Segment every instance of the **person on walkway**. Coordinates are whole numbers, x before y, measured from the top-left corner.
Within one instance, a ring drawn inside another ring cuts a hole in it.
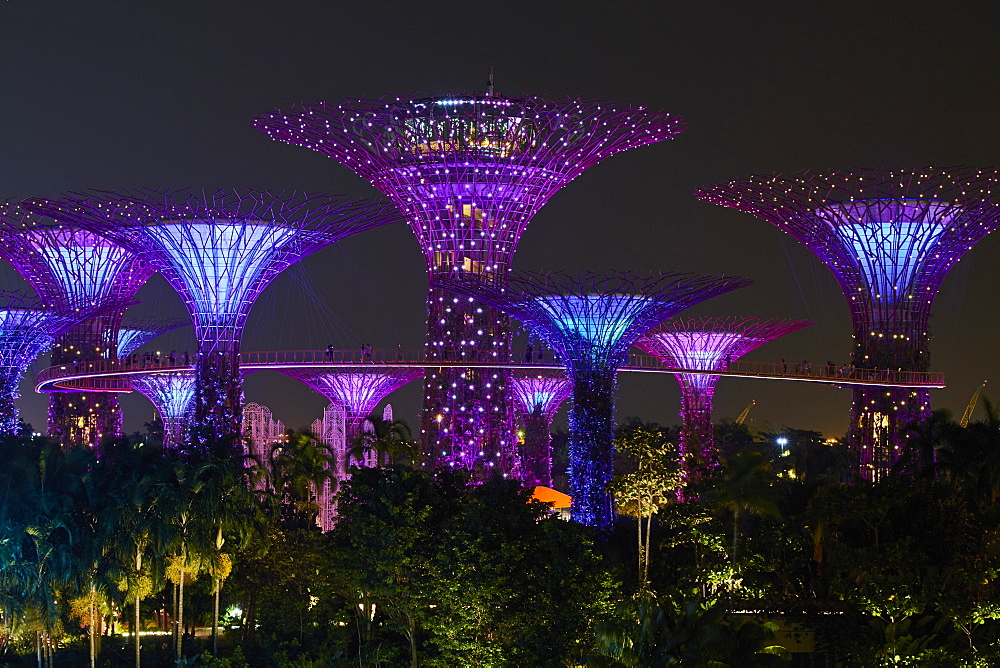
[[[533,352],[533,348],[530,343],[526,346],[525,355],[525,361],[529,363],[532,361]]]

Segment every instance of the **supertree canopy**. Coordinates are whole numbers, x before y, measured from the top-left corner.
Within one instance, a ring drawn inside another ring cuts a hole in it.
[[[813,323],[805,320],[767,319],[740,317],[705,317],[701,318],[675,318],[661,324],[635,342],[638,348],[658,358],[666,365],[674,368],[707,371],[727,371],[730,362],[737,360],[754,349],[778,337]],[[681,410],[682,426],[680,446],[689,476],[703,468],[717,465],[711,414],[715,387],[720,376],[709,373],[674,373],[681,387]]]
[[[476,300],[461,299],[441,285],[441,278],[468,273],[505,281],[519,239],[537,210],[564,185],[601,160],[624,150],[669,139],[685,129],[681,117],[627,103],[572,100],[550,101],[535,97],[507,98],[490,92],[483,94],[460,94],[409,100],[354,100],[339,104],[318,103],[264,114],[254,124],[273,139],[318,150],[354,170],[392,200],[404,213],[423,250],[429,276],[426,352],[429,361],[509,361],[511,336],[508,317]],[[496,470],[501,460],[512,461],[513,419],[508,390],[509,372],[499,369],[486,371],[462,367],[429,369],[425,390],[421,433],[431,464],[462,465],[482,471]]]
[[[152,374],[133,375],[130,380],[132,389],[142,394],[153,404],[158,413],[163,424],[163,447],[168,448],[178,448],[183,442],[185,427],[193,415],[196,380],[194,370],[179,370]]]
[[[250,190],[219,190],[208,192],[143,190],[119,193],[98,191],[69,195],[59,200],[33,200],[26,205],[66,222],[82,226],[111,239],[140,256],[162,274],[183,299],[191,317],[199,345],[196,367],[196,392],[192,434],[201,441],[240,432],[240,402],[239,345],[245,321],[258,295],[281,270],[316,250],[357,232],[399,219],[390,206],[357,199],[314,194],[272,193]]]
[[[751,284],[746,278],[673,273],[619,272],[559,273],[514,273],[507,285],[479,281],[472,277],[450,281],[448,287],[466,294],[473,294],[521,321],[559,355],[573,384],[573,402],[570,412],[570,492],[573,499],[573,518],[585,524],[606,528],[612,524],[614,513],[611,499],[605,490],[612,477],[612,445],[614,426],[614,401],[617,369],[626,361],[629,349],[639,337],[664,319],[692,305],[716,295]]]
[[[118,358],[126,358],[143,345],[165,333],[189,324],[186,320],[153,317],[141,318],[129,317],[125,316],[118,331],[117,344]]]
[[[833,272],[848,299],[853,322],[853,362],[857,367],[928,371],[928,322],[932,301],[946,273],[971,247],[1000,224],[1000,175],[996,170],[961,167],[908,170],[862,169],[839,172],[800,172],[787,175],[755,176],[745,180],[707,186],[695,194],[705,201],[745,211],[777,226],[811,249]],[[862,474],[876,479],[896,461],[905,440],[905,425],[926,418],[931,407],[927,390],[880,388],[855,389],[849,435],[860,453]]]
[[[300,368],[296,369],[280,369],[282,373],[301,381],[333,403],[343,407],[345,411],[345,452],[336,452],[339,479],[346,479],[348,467],[355,464],[374,465],[378,463],[372,459],[365,461],[350,458],[349,451],[361,433],[364,421],[369,418],[379,403],[392,392],[423,376],[423,369],[406,368],[388,369],[356,369],[340,371]]]
[[[560,405],[572,394],[572,383],[562,371],[543,371],[534,370],[515,372],[511,379],[512,394],[519,408],[523,431],[520,459],[522,479],[530,486],[552,487],[551,423]]]
[[[15,203],[0,206],[0,256],[9,261],[45,301],[93,302],[109,299],[126,304],[153,272],[148,264],[129,251],[85,229],[65,226],[47,217],[36,214]],[[97,445],[104,436],[116,436],[120,433],[122,416],[117,399],[112,393],[51,393],[48,420],[48,434],[62,444]],[[120,310],[105,313],[78,325],[58,337],[52,349],[52,364],[57,365],[116,357],[117,328],[123,314]]]
[[[58,302],[54,303],[12,292],[0,292],[0,434],[13,434],[17,432],[19,420],[15,402],[19,395],[18,386],[21,378],[33,360],[51,346],[56,337],[85,320],[107,310],[122,308],[119,304],[106,301],[95,306],[89,303]]]

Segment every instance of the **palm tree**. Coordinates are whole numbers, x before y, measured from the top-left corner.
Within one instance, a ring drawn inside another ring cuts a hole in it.
[[[335,456],[331,447],[320,442],[309,432],[289,432],[285,443],[277,443],[272,448],[269,464],[273,489],[279,499],[290,501],[297,512],[303,514],[310,523],[315,524],[320,508],[319,500],[322,490],[336,480],[335,465]]]
[[[772,517],[781,520],[781,514],[774,500],[772,462],[757,449],[745,449],[725,464],[722,477],[715,489],[714,500],[717,505],[733,512],[733,538],[731,560],[735,573],[740,516],[742,512]]]
[[[392,463],[404,463],[412,465],[414,453],[416,449],[411,430],[406,422],[401,420],[385,420],[374,414],[365,420],[364,427],[356,438],[350,450],[349,455],[352,461],[365,461],[368,454],[374,455],[372,459],[382,466]]]
[[[232,570],[232,560],[230,554],[222,551],[228,540],[232,549],[241,550],[254,538],[259,538],[265,532],[264,525],[265,519],[257,497],[251,486],[252,467],[248,468],[246,458],[231,455],[213,457],[211,467],[205,470],[205,486],[202,492],[202,508],[209,523],[210,536],[209,553],[205,566],[213,580],[213,625],[212,629],[213,657],[217,654],[218,636],[219,602],[222,584]]]
[[[185,581],[196,577],[203,568],[203,561],[211,552],[211,531],[206,526],[206,509],[202,493],[212,464],[204,459],[197,458],[190,461],[178,458],[172,462],[160,491],[160,502],[163,506],[164,532],[158,537],[161,545],[173,555],[168,558],[167,577],[175,586],[176,613],[175,618],[175,661],[180,662],[182,658],[184,599]]]
[[[154,536],[162,532],[159,495],[163,481],[162,451],[152,446],[122,440],[105,444],[103,448],[102,468],[106,476],[106,494],[113,503],[108,505],[102,518],[102,524],[115,528],[114,548],[118,553],[119,559],[130,567],[119,582],[119,588],[124,589],[125,597],[133,605],[132,629],[134,644],[135,666],[141,666],[140,613],[140,602],[152,593],[153,585],[148,566]]]

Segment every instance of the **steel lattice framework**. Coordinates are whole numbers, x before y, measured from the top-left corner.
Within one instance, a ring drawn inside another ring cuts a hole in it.
[[[122,307],[118,302],[103,301],[97,304],[74,302],[48,302],[19,293],[5,291],[0,293],[0,434],[12,434],[17,432],[19,420],[15,402],[19,395],[18,386],[21,378],[33,360],[51,346],[56,337],[72,328],[81,322],[106,311]]]
[[[858,367],[926,371],[929,367],[928,326],[931,304],[947,272],[972,246],[1000,225],[1000,173],[995,169],[960,167],[907,170],[869,169],[761,176],[702,188],[695,195],[702,200],[748,212],[778,227],[812,250],[833,272],[847,297],[852,315],[854,343],[853,362]],[[861,474],[874,479],[885,473],[899,455],[905,439],[904,426],[929,415],[930,403],[927,391],[860,389],[854,391],[850,435],[861,456]]]
[[[91,303],[106,300],[128,303],[153,272],[146,262],[112,242],[84,229],[64,226],[47,217],[38,215],[14,203],[0,206],[0,256],[10,262],[45,301]],[[55,392],[51,394],[48,416],[48,435],[65,445],[74,444],[96,446],[103,437],[120,435],[122,417],[117,397],[110,395]],[[121,310],[103,314],[80,324],[58,337],[51,352],[53,365],[116,357],[117,329],[122,316]]]
[[[611,526],[614,516],[611,498],[605,490],[612,477],[612,445],[614,426],[614,404],[617,370],[626,360],[629,349],[639,337],[664,319],[698,302],[752,283],[746,278],[675,273],[632,272],[513,273],[507,285],[478,281],[473,278],[452,280],[448,285],[453,290],[478,297],[519,320],[557,352],[573,382],[573,402],[570,412],[570,492],[573,499],[573,518],[585,524],[606,528]]]
[[[117,338],[117,352],[120,359],[126,358],[143,345],[165,333],[189,324],[186,320],[150,317],[143,318],[125,317],[121,323]]]
[[[400,207],[423,250],[429,276],[426,346],[428,357],[450,361],[476,358],[485,353],[502,360],[509,359],[511,335],[508,317],[476,301],[461,300],[440,285],[440,279],[459,274],[477,274],[504,281],[520,237],[539,208],[563,186],[602,159],[627,149],[666,140],[685,130],[681,117],[627,103],[572,100],[551,101],[536,97],[509,98],[490,94],[462,94],[410,100],[354,100],[339,104],[318,103],[264,114],[253,124],[273,139],[310,148],[342,162],[371,183]],[[509,373],[499,370],[486,376],[472,369],[441,368],[431,371],[426,379],[421,433],[427,453],[440,464],[459,465],[449,452],[484,453],[481,458],[461,456],[461,465],[488,472],[496,462],[491,453],[508,450],[513,438],[513,418],[508,390]]]
[[[756,348],[772,340],[813,323],[807,320],[765,319],[746,317],[703,317],[699,318],[675,318],[659,325],[636,342],[636,347],[658,358],[667,366],[686,369],[726,371],[731,362],[739,359]],[[711,418],[715,386],[720,376],[707,374],[675,373],[676,378],[681,387],[681,411],[682,425],[680,449],[685,458],[689,477],[705,467],[715,467],[718,463],[714,443],[713,423]]]
[[[520,458],[521,478],[530,486],[552,487],[551,423],[559,407],[572,393],[573,385],[563,372],[522,371],[513,373],[511,380],[512,395],[516,401],[521,416],[523,436]]]
[[[398,369],[358,370],[347,372],[335,372],[305,369],[281,369],[280,372],[301,381],[333,403],[343,407],[345,411],[345,438],[342,444],[345,450],[336,452],[338,479],[344,480],[351,465],[374,465],[373,461],[364,462],[350,458],[349,453],[361,433],[364,421],[369,418],[379,403],[392,392],[423,376],[423,369],[400,368]]]
[[[352,234],[399,219],[391,206],[359,199],[316,194],[274,193],[245,189],[194,192],[143,190],[118,193],[101,191],[69,195],[57,200],[34,200],[27,204],[36,210],[110,238],[146,260],[161,273],[182,298],[191,317],[199,344],[193,434],[202,441],[240,432],[240,404],[239,345],[245,321],[258,295],[280,271],[316,250]]]
[[[159,415],[163,424],[163,447],[168,448],[176,448],[182,446],[185,429],[194,412],[196,379],[194,371],[172,371],[163,373],[137,375],[131,378],[131,388],[143,395],[153,404]]]

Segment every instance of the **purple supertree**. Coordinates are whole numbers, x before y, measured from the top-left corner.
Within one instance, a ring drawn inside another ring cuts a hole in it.
[[[301,381],[330,401],[343,407],[346,413],[345,444],[347,451],[335,453],[337,460],[337,475],[340,480],[346,479],[348,469],[351,465],[365,463],[349,458],[349,451],[356,442],[362,430],[364,421],[369,418],[379,402],[394,391],[423,376],[423,369],[402,368],[394,369],[356,369],[340,371],[301,368],[297,369],[279,369],[280,372]],[[370,459],[367,464],[372,466],[376,463]]]
[[[612,446],[614,427],[614,402],[617,369],[626,361],[629,348],[654,325],[685,308],[716,295],[751,284],[746,278],[673,273],[630,272],[532,273],[512,274],[508,285],[479,281],[472,277],[450,281],[449,287],[465,294],[473,295],[518,319],[557,353],[573,383],[573,402],[570,411],[570,456],[569,479],[573,518],[585,524],[605,528],[611,527],[614,516],[612,501],[605,489],[612,476]]]
[[[153,374],[135,374],[130,379],[130,384],[133,390],[138,391],[150,401],[157,411],[163,424],[163,447],[168,448],[177,448],[183,443],[185,428],[194,415],[196,378],[194,370],[177,370]]]
[[[51,346],[56,337],[72,328],[81,322],[104,312],[123,307],[118,302],[104,301],[94,305],[88,302],[49,302],[14,292],[0,292],[0,434],[9,435],[17,432],[19,420],[15,401],[19,397],[18,385],[23,375],[33,360]]]
[[[461,298],[441,286],[441,280],[459,274],[473,274],[505,282],[519,238],[538,209],[563,186],[602,159],[627,149],[666,140],[684,130],[681,117],[627,103],[572,100],[550,101],[536,97],[508,98],[494,94],[492,88],[485,94],[461,94],[410,100],[354,100],[339,104],[318,103],[263,115],[254,124],[273,139],[314,149],[341,162],[372,183],[401,209],[423,250],[428,272],[426,351],[428,361],[509,361],[511,337],[509,318],[475,299]],[[431,368],[425,381],[421,433],[430,464],[467,466],[480,471],[496,470],[500,458],[513,463],[514,431],[507,371],[456,367]]]
[[[126,316],[122,321],[118,330],[117,343],[117,354],[120,359],[126,358],[139,348],[153,339],[173,330],[189,324],[187,320],[154,317],[138,318]]]
[[[34,200],[26,205],[61,220],[77,224],[116,241],[149,262],[181,296],[192,319],[199,348],[195,366],[196,390],[192,432],[196,441],[209,441],[228,434],[239,434],[241,390],[239,368],[239,346],[245,321],[258,295],[280,271],[318,249],[357,232],[399,219],[390,206],[354,198],[337,198],[319,194],[271,193],[246,189],[204,192],[143,190],[120,193],[97,191],[86,194],[72,194],[58,200]]]
[[[562,371],[523,371],[514,373],[511,378],[511,393],[517,403],[521,416],[523,432],[520,477],[530,486],[552,487],[551,423],[560,405],[572,394],[573,384]]]
[[[812,323],[806,320],[766,319],[743,317],[705,317],[701,318],[675,318],[659,325],[636,342],[636,347],[660,359],[665,366],[683,369],[706,371],[726,371],[730,364],[761,345]],[[680,438],[680,446],[689,478],[702,469],[716,466],[718,462],[714,444],[713,424],[711,417],[715,386],[720,376],[708,373],[674,373],[681,388],[681,408],[682,428]]]
[[[853,363],[856,367],[928,371],[928,322],[932,301],[946,273],[970,248],[1000,224],[1000,175],[995,169],[957,168],[926,168],[914,170],[861,169],[841,172],[800,172],[787,175],[754,176],[745,180],[707,186],[696,193],[698,199],[748,212],[780,228],[814,252],[834,273],[849,302],[854,332]],[[860,454],[861,474],[874,480],[884,474],[897,459],[905,441],[905,425],[926,418],[931,407],[927,390],[867,387],[855,389],[849,436]]]
[[[92,303],[108,299],[123,303],[128,303],[153,272],[146,262],[112,242],[84,229],[64,226],[47,217],[33,213],[15,203],[0,207],[0,256],[9,261],[46,302],[62,301]],[[107,393],[77,393],[55,392],[50,395],[48,434],[62,444],[96,446],[104,437],[120,435],[122,417],[117,397]],[[69,364],[116,357],[117,331],[122,315],[121,310],[102,314],[80,324],[56,338],[52,351],[52,365]]]

